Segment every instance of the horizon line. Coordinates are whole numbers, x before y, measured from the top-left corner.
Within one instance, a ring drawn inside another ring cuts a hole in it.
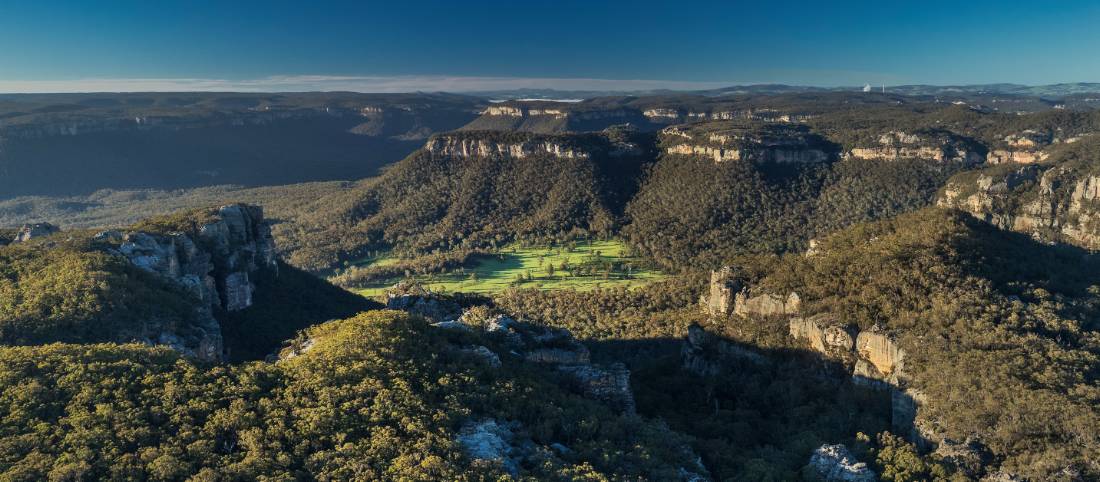
[[[224,93],[295,93],[318,92],[393,93],[429,92],[436,93],[478,93],[531,90],[625,92],[663,91],[697,91],[768,86],[814,89],[860,89],[863,85],[821,85],[759,81],[679,81],[669,80],[531,77],[459,76],[418,76],[414,75],[382,76],[279,75],[250,79],[186,78],[95,78],[40,80],[0,80],[0,94],[59,94],[193,92]],[[886,84],[865,82],[864,85],[883,85],[894,88],[921,87],[960,88],[1001,85],[1008,85],[1026,88],[1033,87],[1100,83],[1083,81],[1045,84],[1028,84],[1009,82],[965,84]]]

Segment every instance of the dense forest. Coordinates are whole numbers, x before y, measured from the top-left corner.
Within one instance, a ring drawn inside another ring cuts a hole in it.
[[[568,103],[513,101],[493,105],[561,112],[480,118],[457,132],[385,110],[380,100],[432,111],[424,97],[462,112],[469,99],[427,96],[389,98],[210,96],[201,109],[313,109],[339,104],[360,122],[341,133],[424,146],[367,179],[250,188],[222,186],[179,191],[135,190],[0,201],[0,289],[0,433],[0,478],[15,480],[821,480],[814,456],[837,443],[850,451],[849,480],[1094,480],[1100,477],[1100,286],[1094,249],[1100,248],[1099,115],[1072,109],[997,110],[976,94],[965,103],[890,94],[804,92],[762,95],[615,97]],[[599,239],[658,275],[627,288],[533,289],[520,282],[487,293],[435,293],[405,281],[381,298],[391,310],[319,278],[351,285],[363,273],[393,277],[461,272],[473,262],[525,247],[562,250]],[[880,371],[858,340],[871,333],[897,363]],[[22,241],[20,223],[49,220],[62,224],[61,232]],[[110,98],[74,111],[133,113]],[[1032,161],[991,165],[994,151],[1026,153]],[[629,394],[629,408],[608,402],[608,392]],[[348,267],[385,257],[390,263],[360,270]],[[713,308],[726,289],[730,310]],[[804,336],[807,323],[828,335]],[[980,165],[957,150],[991,160]]]

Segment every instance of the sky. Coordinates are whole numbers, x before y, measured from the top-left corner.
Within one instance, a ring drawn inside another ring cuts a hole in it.
[[[456,1],[173,1],[0,0],[0,92],[144,91],[215,90],[260,91],[348,90],[369,92],[502,90],[528,87],[585,90],[693,89],[757,83],[826,86],[929,84],[950,85],[1006,82],[1027,84],[1100,81],[1100,1],[1013,2],[1009,1],[756,1]]]

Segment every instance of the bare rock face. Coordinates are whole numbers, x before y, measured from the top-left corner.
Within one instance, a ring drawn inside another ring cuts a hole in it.
[[[1029,165],[1007,173],[979,175],[976,180],[965,179],[952,182],[937,201],[940,206],[957,208],[1001,228],[1028,234],[1036,239],[1048,242],[1063,242],[1090,249],[1100,249],[1100,174],[1089,172],[1078,172],[1060,166],[1048,167]]]
[[[45,237],[60,231],[60,228],[52,224],[43,222],[43,223],[24,224],[18,231],[14,237],[13,242],[25,242],[37,238]]]
[[[833,158],[831,146],[820,137],[812,133],[805,126],[769,124],[751,127],[729,124],[728,127],[714,129],[694,128],[690,126],[675,126],[664,129],[662,133],[666,141],[665,153],[712,158],[716,163],[742,161],[759,163],[802,164],[827,162]],[[718,126],[728,126],[720,122]]]
[[[874,327],[859,333],[855,343],[855,349],[861,360],[865,360],[879,376],[875,378],[896,383],[898,376],[901,372],[904,365],[905,352],[898,344],[893,337],[878,327]]]
[[[987,158],[989,163],[993,164],[1006,163],[1015,163],[1028,164],[1045,161],[1050,155],[1040,149],[1051,144],[1054,140],[1052,133],[1048,131],[1041,132],[1036,130],[1029,129],[1004,137],[1003,145],[996,149],[991,150]]]
[[[843,324],[835,317],[825,314],[819,314],[807,318],[797,317],[789,319],[789,331],[791,336],[797,339],[806,339],[813,349],[823,354],[837,356],[844,356],[851,353],[855,345],[855,340],[852,328]]]
[[[987,447],[972,438],[961,442],[950,440],[944,440],[940,442],[934,453],[943,461],[953,466],[972,479],[981,474],[984,466],[988,465],[991,460],[992,456]]]
[[[460,429],[456,441],[471,459],[496,463],[500,463],[503,468],[513,474],[518,473],[520,455],[521,449],[513,444],[515,437],[513,430],[519,427],[516,422],[506,423],[491,419],[467,422]]]
[[[541,140],[536,138],[520,142],[497,142],[465,136],[450,136],[444,135],[431,138],[424,147],[426,151],[436,156],[456,158],[483,157],[505,157],[519,159],[540,155],[549,155],[561,158],[574,159],[586,159],[590,157],[590,153],[578,147],[562,142],[549,139]]]
[[[460,349],[459,351],[462,353],[479,359],[492,368],[498,368],[503,365],[498,355],[485,346],[478,345]]]
[[[766,293],[753,296],[749,290],[736,275],[732,267],[724,267],[718,270],[712,271],[708,295],[703,296],[700,300],[706,312],[713,316],[723,316],[732,313],[745,317],[758,316],[788,316],[797,315],[801,309],[801,300],[798,294],[793,292],[784,296],[775,294]]]
[[[742,286],[739,280],[734,277],[732,268],[728,267],[725,267],[711,272],[711,278],[709,286],[709,295],[705,296],[702,301],[706,311],[713,316],[725,315],[731,313],[733,306],[733,298],[735,294],[741,291]]]
[[[854,159],[891,161],[903,159],[924,159],[944,163],[978,164],[985,161],[985,155],[979,151],[978,144],[951,133],[937,131],[933,132],[911,133],[900,131],[892,131],[882,134],[877,140],[876,145],[854,148],[847,152],[847,156]]]
[[[784,316],[797,315],[801,309],[801,301],[798,294],[792,292],[785,296],[767,293],[751,297],[746,289],[735,296],[733,313],[743,316]]]
[[[164,344],[206,360],[222,360],[223,346],[220,325],[214,314],[219,310],[236,311],[250,307],[255,287],[248,277],[260,270],[277,271],[275,244],[260,207],[240,204],[221,206],[210,222],[200,227],[197,233],[172,232],[167,234],[132,231],[109,230],[98,233],[93,239],[109,246],[108,250],[124,257],[134,266],[158,275],[177,284],[192,293],[197,300],[200,322],[191,330],[198,333],[185,336],[166,327],[155,333],[144,334],[152,344]]]
[[[811,473],[822,480],[829,482],[872,482],[877,480],[876,474],[864,463],[858,462],[844,444],[824,445],[815,450],[809,461],[807,468]]]

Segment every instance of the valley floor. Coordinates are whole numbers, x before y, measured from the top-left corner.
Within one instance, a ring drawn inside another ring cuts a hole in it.
[[[635,287],[665,278],[665,273],[644,266],[639,258],[630,255],[620,240],[580,242],[574,247],[532,247],[506,246],[495,255],[477,258],[470,265],[445,274],[422,275],[414,277],[431,290],[439,292],[495,293],[514,287],[552,290],[561,289],[589,290],[598,288]],[[401,278],[380,280],[355,290],[359,294],[372,298],[384,296],[385,291]],[[362,262],[362,266],[384,266],[397,263],[398,259],[384,255]]]

